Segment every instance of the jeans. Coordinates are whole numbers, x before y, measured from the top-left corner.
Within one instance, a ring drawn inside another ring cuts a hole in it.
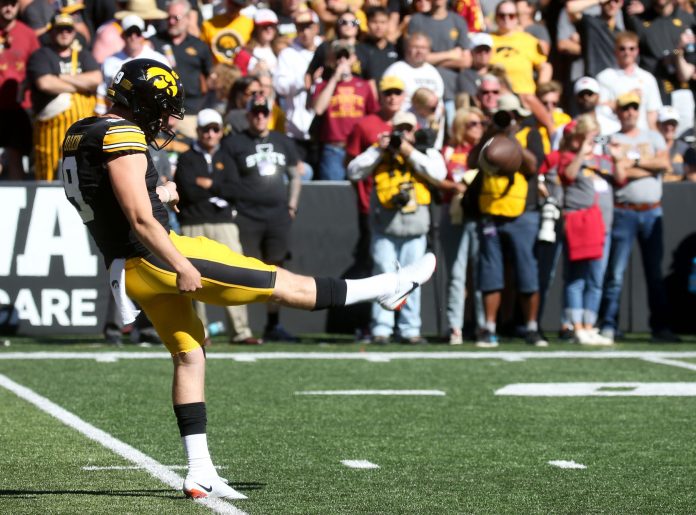
[[[647,211],[635,211],[615,207],[612,231],[611,248],[602,301],[604,315],[601,329],[617,329],[621,294],[624,273],[629,261],[634,240],[637,236],[640,249],[647,288],[650,313],[649,323],[653,333],[667,328],[667,299],[661,269],[663,254],[663,239],[662,208],[658,207]]]
[[[442,218],[441,229],[441,238],[448,275],[447,296],[447,318],[450,329],[462,329],[464,324],[464,312],[466,293],[466,282],[468,266],[471,268],[473,284],[475,321],[478,328],[484,327],[485,319],[481,292],[478,287],[478,266],[479,244],[476,221],[465,221],[459,225],[453,225],[447,212]]]
[[[567,246],[564,251],[564,299],[565,319],[573,324],[586,324],[592,326],[596,323],[602,296],[602,289],[605,270],[607,265],[611,239],[608,234],[605,239],[602,257],[592,260],[569,261]]]
[[[426,254],[426,236],[400,237],[381,234],[373,232],[372,243],[372,254],[374,262],[374,273],[379,274],[387,272],[395,272],[397,268],[397,262],[406,267]],[[420,310],[421,288],[417,288],[410,295],[407,302],[401,309],[399,313],[398,327],[401,337],[406,338],[421,336],[421,321]],[[383,309],[378,303],[374,303],[372,309],[372,336],[390,337],[393,332],[395,312]]]
[[[345,148],[341,146],[326,143],[324,146],[321,154],[318,180],[328,180],[339,181],[346,180],[345,155]]]

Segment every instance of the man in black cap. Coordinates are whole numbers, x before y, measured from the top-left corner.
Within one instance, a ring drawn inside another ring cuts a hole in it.
[[[295,146],[287,136],[268,129],[270,106],[265,96],[257,95],[248,100],[247,109],[248,129],[222,141],[223,148],[230,156],[238,171],[238,183],[236,189],[236,206],[238,213],[236,220],[242,245],[247,256],[255,257],[280,267],[289,256],[291,224],[297,213],[301,182],[297,167],[299,161]],[[268,303],[267,322],[263,338],[267,341],[295,341],[294,337],[287,332],[279,322],[279,305]]]

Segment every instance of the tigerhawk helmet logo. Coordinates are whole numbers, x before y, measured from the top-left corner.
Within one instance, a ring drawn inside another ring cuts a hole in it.
[[[152,83],[157,89],[165,90],[168,95],[172,97],[176,96],[178,92],[178,87],[177,82],[178,76],[175,72],[171,72],[161,67],[150,67],[146,73],[146,79]]]

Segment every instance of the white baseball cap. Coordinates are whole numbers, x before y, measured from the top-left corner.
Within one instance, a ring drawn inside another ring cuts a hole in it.
[[[658,122],[663,123],[669,121],[679,122],[680,118],[679,112],[673,106],[667,105],[660,108],[658,114]]]
[[[594,78],[585,76],[586,77],[582,77],[575,82],[574,89],[574,94],[577,95],[583,91],[591,91],[592,93],[599,94],[600,90],[599,84]]]
[[[271,25],[277,25],[279,21],[277,15],[270,9],[262,8],[256,10],[253,18],[254,20],[254,24],[258,26]]]
[[[482,46],[493,48],[493,40],[491,35],[482,31],[477,33],[472,33],[468,35],[469,41],[469,48],[472,49]]]
[[[223,126],[223,120],[221,115],[214,109],[207,108],[200,111],[197,116],[197,126],[201,128],[210,125],[215,124],[219,126]]]
[[[415,114],[411,112],[399,111],[393,116],[392,121],[392,126],[396,127],[400,125],[409,125],[413,128],[417,127],[418,123]]]
[[[124,32],[125,32],[132,28],[138,28],[141,32],[141,33],[145,31],[145,23],[142,18],[134,14],[130,14],[132,15],[128,15],[121,20],[121,26]]]

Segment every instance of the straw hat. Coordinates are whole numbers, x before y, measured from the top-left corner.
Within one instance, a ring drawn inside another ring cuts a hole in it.
[[[158,9],[156,4],[156,0],[128,0],[126,9],[115,13],[115,18],[120,20],[129,15],[136,15],[145,20],[158,20],[165,19],[169,16],[165,11]]]

